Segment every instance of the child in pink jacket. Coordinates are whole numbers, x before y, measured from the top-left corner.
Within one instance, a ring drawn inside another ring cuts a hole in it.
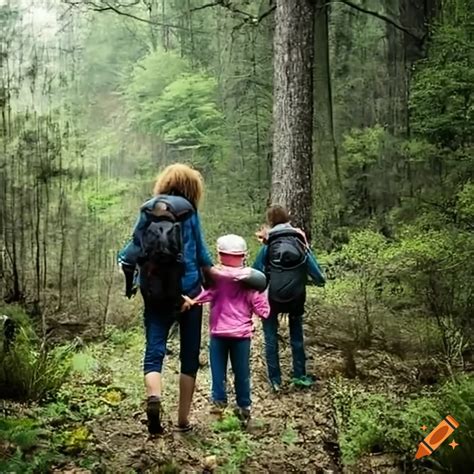
[[[196,299],[192,300],[186,297],[189,304],[197,304],[210,303],[210,360],[212,379],[212,401],[217,408],[224,408],[227,404],[226,376],[229,357],[234,375],[234,385],[239,416],[244,420],[248,420],[250,416],[251,399],[250,374],[250,343],[253,330],[252,315],[255,314],[263,318],[268,318],[270,310],[266,292],[261,293],[251,288],[244,282],[254,270],[244,267],[244,263],[247,252],[247,246],[245,241],[242,237],[235,235],[224,235],[217,240],[217,248],[221,265],[213,269],[213,286],[201,292]]]

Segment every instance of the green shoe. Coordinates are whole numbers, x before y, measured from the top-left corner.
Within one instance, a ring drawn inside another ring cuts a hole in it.
[[[294,386],[303,388],[307,388],[311,387],[314,383],[314,379],[310,376],[304,375],[304,376],[297,378],[292,378],[291,382]]]

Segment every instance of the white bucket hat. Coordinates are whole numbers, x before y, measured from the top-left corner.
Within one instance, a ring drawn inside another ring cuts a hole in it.
[[[233,234],[230,234],[219,237],[217,241],[217,248],[218,252],[231,255],[246,255],[247,251],[247,245],[245,240],[241,237],[237,235]]]

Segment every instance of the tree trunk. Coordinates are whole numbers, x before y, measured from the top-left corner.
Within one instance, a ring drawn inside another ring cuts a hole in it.
[[[314,77],[315,111],[316,147],[316,157],[325,168],[330,168],[323,165],[330,164],[331,159],[338,186],[341,186],[341,180],[337,146],[335,138],[334,125],[334,119],[332,99],[332,91],[330,67],[328,27],[328,5],[327,0],[316,0],[315,32]]]
[[[387,47],[387,58],[388,90],[387,117],[385,121],[388,125],[389,132],[393,135],[406,135],[406,128],[407,120],[404,115],[407,109],[406,104],[406,99],[407,95],[405,90],[406,76],[404,66],[404,56],[403,51],[404,37],[402,33],[391,25],[386,23]],[[399,10],[399,0],[390,0],[386,6],[386,11],[389,17],[397,18]]]
[[[289,210],[294,224],[303,228],[310,239],[311,227],[312,185],[313,76],[314,26],[315,4],[310,0],[285,0],[277,3],[275,18],[276,24],[274,39],[274,99],[273,114],[274,122],[272,176],[272,203],[283,205]]]

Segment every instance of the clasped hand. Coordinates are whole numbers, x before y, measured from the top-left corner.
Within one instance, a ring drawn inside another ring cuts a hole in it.
[[[181,306],[181,312],[184,312],[189,310],[192,306],[196,304],[195,301],[186,295],[182,295],[183,300],[184,300]]]

